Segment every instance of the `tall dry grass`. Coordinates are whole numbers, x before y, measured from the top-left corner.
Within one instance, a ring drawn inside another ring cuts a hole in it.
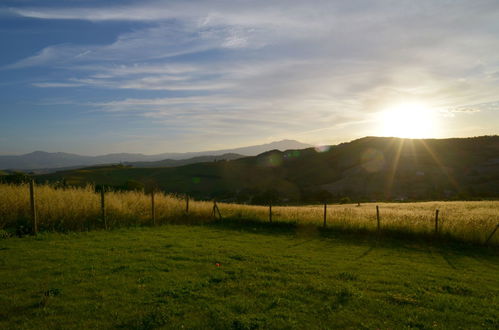
[[[499,222],[499,201],[436,201],[432,202],[404,203],[368,203],[357,206],[357,204],[333,205],[327,205],[326,220],[328,228],[377,231],[376,205],[379,205],[381,230],[407,232],[418,234],[433,234],[435,230],[435,211],[439,209],[438,226],[438,231],[440,235],[452,237],[465,241],[480,243],[484,242]],[[324,216],[324,205],[313,205],[311,206],[280,206],[272,208],[272,220],[278,222],[282,221],[298,224],[311,224],[322,227]],[[221,204],[220,208],[224,215],[244,219],[256,219],[268,221],[268,207],[227,204]],[[499,231],[490,240],[490,244],[499,244]]]
[[[457,202],[443,202],[401,203],[379,203],[380,211],[380,221],[382,230],[427,234],[433,233],[435,226],[435,210],[439,208],[439,234],[470,242],[484,242],[495,227],[499,221],[498,211],[499,201]],[[100,196],[93,187],[57,189],[44,185],[36,187],[36,202],[40,230],[77,231],[103,228],[104,224],[101,217]],[[141,192],[106,192],[106,215],[108,226],[112,228],[124,226],[151,225],[151,197]],[[171,195],[155,193],[156,224],[173,223],[195,223],[212,221],[212,202],[195,201],[191,200],[189,204],[189,215],[185,211],[185,200]],[[29,185],[0,185],[0,228],[17,228],[21,226],[30,227]],[[377,226],[376,215],[376,204],[369,203],[358,206],[354,204],[344,205],[327,205],[327,226],[333,228],[375,231]],[[313,206],[273,206],[273,221],[323,226],[323,205]],[[268,222],[269,208],[264,206],[258,206],[218,203],[223,218],[254,220]],[[499,232],[491,239],[490,244],[499,244]]]
[[[100,194],[96,193],[93,186],[58,189],[45,185],[35,186],[36,208],[38,219],[38,225],[41,230],[57,230],[61,231],[86,230],[105,227],[101,214]],[[109,227],[115,227],[151,224],[151,197],[141,192],[106,192],[105,197],[106,220]],[[31,219],[30,212],[29,185],[0,185],[0,229],[24,226],[30,226]],[[155,193],[155,202],[156,224],[181,221],[186,222],[190,220],[202,221],[211,220],[211,204],[207,202],[190,202],[188,218],[185,213],[185,201],[170,195]]]

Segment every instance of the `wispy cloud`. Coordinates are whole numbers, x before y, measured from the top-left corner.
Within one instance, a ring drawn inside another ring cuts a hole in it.
[[[91,45],[74,43],[48,45],[31,56],[3,67],[10,70],[33,67],[45,67],[57,72],[52,78],[34,80],[31,85],[41,88],[60,87],[134,91],[134,97],[113,96],[106,102],[89,100],[91,107],[109,115],[138,116],[168,126],[183,127],[192,134],[194,128],[200,131],[237,134],[241,130],[254,133],[271,132],[333,135],[349,125],[364,125],[377,112],[394,103],[410,100],[422,100],[438,109],[446,109],[450,112],[476,113],[484,108],[472,104],[490,104],[497,101],[499,62],[499,5],[493,0],[440,2],[430,1],[283,1],[198,1],[147,1],[126,5],[83,7],[65,4],[58,7],[11,8],[10,12],[21,16],[47,20],[84,20],[96,23],[117,24],[123,21],[141,22],[131,30],[124,30],[112,43]],[[164,93],[151,96],[145,93]]]
[[[41,82],[39,83],[33,83],[32,85],[36,87],[45,88],[55,88],[74,87],[78,87],[82,86],[82,84],[74,83],[67,83],[47,82]]]
[[[453,112],[462,113],[476,113],[481,111],[480,109],[476,108],[456,108],[458,109],[454,109]]]

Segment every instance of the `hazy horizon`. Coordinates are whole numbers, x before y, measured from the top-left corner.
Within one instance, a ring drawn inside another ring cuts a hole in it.
[[[34,150],[24,153],[4,153],[0,152],[0,156],[18,156],[36,152],[59,153],[75,154],[81,156],[87,156],[92,157],[109,155],[114,154],[141,154],[146,156],[150,156],[162,154],[191,154],[227,151],[244,148],[256,147],[264,145],[269,145],[285,141],[291,141],[309,145],[319,151],[321,151],[321,147],[328,146],[332,146],[344,143],[349,143],[356,140],[369,137],[384,138],[395,138],[412,140],[452,139],[459,139],[474,138],[488,136],[496,136],[499,134],[484,134],[486,135],[474,136],[459,136],[439,138],[410,138],[391,136],[365,136],[348,140],[341,141],[333,143],[318,144],[306,143],[308,142],[289,139],[285,139],[258,144],[237,146],[217,149],[203,150],[197,150],[197,149],[181,151],[164,151],[155,153],[133,152],[120,151],[116,152],[108,152],[96,154],[87,154],[61,150],[52,151],[42,150]]]
[[[499,2],[490,0],[422,1],[272,1],[105,1],[7,1],[0,3],[0,100],[0,155],[25,154],[36,150],[92,155],[124,152],[149,154],[229,149],[288,139],[316,145],[338,144],[366,136],[385,136],[433,138],[467,137],[498,134],[499,108]]]
[[[180,153],[178,154],[189,153],[204,153],[213,151],[214,152],[237,149],[254,147],[262,145],[268,145],[287,141],[296,142],[300,143],[307,144],[306,142],[288,139],[284,139],[277,141],[271,141],[271,142],[252,145],[244,145],[232,147],[218,149],[204,150],[195,150],[175,151],[171,152],[166,150],[166,151],[155,153],[130,152],[122,151],[124,152],[110,152],[102,154],[81,154],[69,151],[61,151],[33,150],[29,152],[25,153],[20,153],[2,154],[0,151],[0,155],[7,156],[12,155],[14,156],[27,154],[35,152],[61,153],[76,154],[83,156],[99,156],[111,154],[120,154],[124,153],[137,154],[149,155],[168,154],[173,154]],[[310,144],[310,146],[315,146],[317,145]]]

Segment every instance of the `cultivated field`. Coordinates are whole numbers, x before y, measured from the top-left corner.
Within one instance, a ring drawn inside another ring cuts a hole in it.
[[[381,232],[395,232],[426,235],[435,234],[435,210],[439,208],[439,235],[468,242],[484,243],[499,221],[498,213],[499,201],[479,201],[477,202],[445,202],[393,203],[328,205],[326,215],[328,228],[352,231],[377,231],[376,205],[379,205]],[[93,187],[56,189],[50,186],[36,186],[35,197],[40,230],[71,231],[83,231],[105,227],[101,214],[100,194],[96,193]],[[148,225],[152,225],[151,196],[140,192],[107,192],[105,196],[106,220],[108,228]],[[212,202],[195,201],[190,200],[188,213],[185,199],[159,193],[155,193],[155,224],[176,223],[205,223],[214,221]],[[22,226],[30,228],[30,205],[28,185],[0,185],[0,229],[10,230]],[[313,206],[272,206],[272,221],[303,225],[323,226],[324,213],[324,205]],[[256,206],[218,203],[223,220],[245,220],[269,222],[269,208],[265,206]],[[499,233],[495,233],[488,244],[499,245]]]

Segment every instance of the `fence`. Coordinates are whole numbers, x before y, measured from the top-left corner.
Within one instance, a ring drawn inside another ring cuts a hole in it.
[[[10,201],[12,208],[17,208],[10,217],[15,217],[14,213],[23,214],[26,205],[22,201],[26,196],[29,200],[29,211],[30,231],[36,233],[40,228],[58,230],[85,230],[99,228],[109,229],[123,225],[156,225],[168,222],[176,222],[189,223],[203,221],[223,220],[227,218],[253,219],[270,222],[290,222],[300,224],[313,224],[324,227],[335,228],[367,229],[380,233],[385,230],[397,230],[430,233],[436,236],[443,234],[465,240],[490,244],[496,242],[495,235],[499,227],[495,216],[498,203],[485,208],[491,212],[480,211],[479,215],[486,217],[486,221],[477,221],[477,214],[474,215],[475,221],[470,221],[463,212],[471,203],[496,203],[494,202],[459,202],[463,207],[447,208],[446,217],[452,212],[459,215],[455,217],[452,222],[446,220],[443,226],[440,208],[433,209],[428,205],[419,207],[425,203],[395,204],[380,204],[384,207],[372,204],[341,206],[324,203],[323,206],[273,206],[271,202],[266,206],[257,206],[219,203],[214,200],[210,202],[192,201],[187,195],[183,198],[168,196],[156,191],[152,191],[146,195],[142,192],[106,192],[104,188],[98,193],[94,193],[93,188],[81,189],[56,189],[46,186],[35,187],[35,183],[29,182],[29,189],[25,190],[25,186],[12,186],[0,185],[5,190],[10,187],[17,197]],[[2,217],[9,217],[9,201],[0,201],[4,205]],[[36,188],[41,190],[40,197]],[[100,211],[95,212],[96,206]],[[444,202],[450,204],[454,202]]]

